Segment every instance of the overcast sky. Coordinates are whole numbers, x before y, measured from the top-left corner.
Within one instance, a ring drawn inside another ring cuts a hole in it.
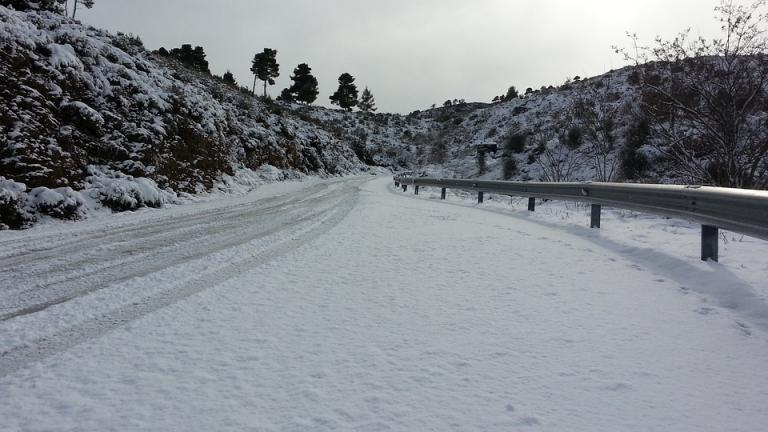
[[[220,75],[230,68],[239,83],[251,85],[250,61],[255,53],[266,47],[277,49],[281,76],[268,92],[275,97],[290,83],[289,76],[298,63],[308,62],[319,82],[321,91],[316,104],[328,105],[328,97],[336,88],[339,74],[348,72],[355,76],[359,89],[368,86],[375,96],[379,111],[405,113],[455,98],[487,102],[513,85],[521,89],[561,84],[568,77],[597,75],[625,64],[611,49],[611,45],[628,43],[624,32],[633,31],[649,42],[655,35],[669,37],[690,26],[694,35],[714,36],[720,27],[712,15],[716,0],[295,0],[97,0],[94,9],[78,11],[78,18],[93,26],[140,35],[148,49],[177,47],[183,43],[204,46],[213,73]]]

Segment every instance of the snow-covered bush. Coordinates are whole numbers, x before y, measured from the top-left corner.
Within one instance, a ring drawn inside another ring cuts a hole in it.
[[[26,199],[26,187],[23,183],[19,183],[0,176],[0,230],[11,229],[20,229],[25,227],[34,222],[34,217],[29,213],[25,207]]]
[[[161,189],[153,180],[146,178],[137,178],[112,171],[109,175],[95,169],[91,169],[92,175],[86,179],[90,184],[89,191],[93,197],[112,210],[120,211],[135,210],[141,207],[150,207],[159,208],[165,204],[179,202],[176,194]]]
[[[76,101],[63,103],[60,106],[62,117],[66,119],[71,123],[81,129],[94,134],[100,134],[104,123],[104,119],[101,114],[83,102]]]
[[[80,193],[68,187],[52,189],[44,187],[38,187],[29,191],[27,199],[28,207],[34,211],[60,219],[76,220],[84,217],[86,213],[85,201]]]

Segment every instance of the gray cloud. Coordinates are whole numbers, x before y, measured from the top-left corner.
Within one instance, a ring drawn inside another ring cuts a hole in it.
[[[631,29],[650,41],[657,34],[668,37],[687,27],[708,37],[717,33],[718,25],[711,16],[716,0],[519,0],[395,0],[379,1],[357,0],[207,0],[98,0],[94,9],[78,11],[79,18],[90,25],[140,35],[148,48],[174,47],[186,42],[204,46],[213,72],[220,75],[229,68],[242,84],[251,84],[250,59],[264,47],[277,48],[282,75],[269,92],[274,95],[289,84],[289,75],[298,63],[307,62],[319,79],[321,90],[318,103],[326,105],[341,72],[348,72],[355,76],[359,87],[368,86],[375,95],[380,111],[407,112],[449,99],[463,98],[469,101],[488,101],[511,85],[521,88],[561,84],[567,77],[596,75],[621,66],[625,62],[611,51],[610,45],[626,43],[624,32]]]

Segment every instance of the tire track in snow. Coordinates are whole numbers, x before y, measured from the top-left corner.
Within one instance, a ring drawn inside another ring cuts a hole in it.
[[[190,229],[181,234],[175,231],[159,238],[142,236],[141,240],[114,243],[117,250],[103,250],[104,246],[98,247],[94,245],[86,247],[87,252],[73,261],[57,263],[57,268],[50,270],[50,262],[43,261],[37,264],[37,271],[30,272],[20,269],[13,271],[13,279],[25,281],[0,293],[0,322],[27,313],[34,312],[72,298],[69,291],[80,291],[84,294],[94,290],[87,287],[72,286],[95,277],[101,285],[126,279],[143,271],[142,263],[151,258],[160,262],[152,267],[160,269],[188,259],[262,237],[263,233],[292,222],[288,220],[281,221],[274,217],[261,221],[257,219],[279,214],[284,218],[296,217],[291,212],[298,208],[327,199],[327,194],[309,198],[303,193],[297,200],[240,212],[236,217],[220,218],[216,215],[216,225],[206,228],[197,223],[197,229]],[[106,279],[97,279],[105,272],[109,272]],[[203,235],[209,243],[199,242]]]
[[[238,213],[256,206],[265,206],[292,200],[303,199],[324,192],[331,186],[347,181],[346,179],[334,179],[303,188],[290,193],[270,196],[235,204],[227,204],[225,200],[191,204],[186,206],[174,207],[175,213],[170,215],[166,212],[160,211],[145,214],[143,218],[136,220],[109,220],[100,227],[108,232],[93,232],[93,227],[80,228],[77,224],[72,224],[67,233],[55,232],[30,233],[22,238],[15,238],[8,240],[0,241],[0,260],[4,260],[50,250],[53,247],[78,246],[87,240],[95,239],[102,243],[106,238],[118,237],[122,234],[142,233],[147,237],[152,232],[163,232],[162,228],[173,228],[177,226],[195,225],[198,221],[207,219],[214,215],[219,216],[232,213]],[[73,239],[62,241],[62,234]],[[206,206],[200,211],[196,206]],[[152,226],[160,229],[151,231]]]
[[[182,241],[178,240],[173,244],[154,248],[141,255],[134,255],[130,261],[116,257],[109,265],[97,267],[87,271],[67,274],[62,278],[41,283],[3,299],[4,306],[0,306],[0,321],[4,321],[20,316],[40,311],[52,306],[80,297],[140,275],[154,272],[258,239],[267,237],[280,231],[289,223],[302,223],[317,215],[312,213],[291,221],[268,225],[266,229],[247,232],[235,232],[219,237],[213,237],[211,241],[202,245],[198,238],[201,233],[197,232]],[[243,226],[246,220],[237,220],[224,226],[220,225],[204,233],[208,237],[224,232],[229,232],[236,226]],[[268,212],[260,212],[259,216],[270,215],[292,210],[296,203],[277,207]],[[146,262],[154,263],[147,268]]]
[[[108,232],[92,232],[84,231],[80,234],[73,234],[75,238],[61,242],[61,233],[51,234],[45,234],[31,241],[35,244],[41,245],[0,257],[0,272],[4,271],[9,266],[33,262],[70,252],[76,252],[90,245],[99,246],[115,238],[119,239],[130,234],[135,234],[132,240],[146,238],[172,230],[198,226],[200,221],[209,220],[214,216],[218,220],[223,217],[240,215],[245,210],[252,209],[256,206],[262,206],[256,208],[268,208],[272,206],[278,206],[286,202],[299,200],[315,194],[328,188],[327,184],[320,184],[295,192],[299,195],[280,195],[250,202],[228,206],[206,209],[198,213],[166,216],[160,211],[155,220],[128,221],[124,227],[119,224],[115,226],[111,225],[104,227]],[[30,241],[26,239],[15,239],[0,243],[0,247],[5,250],[13,250],[14,246],[18,249],[22,241]]]
[[[339,223],[354,207],[359,194],[359,180],[346,182],[338,191],[316,200],[307,200],[302,208],[309,210],[306,215],[293,221],[283,222],[264,237],[271,235],[280,235],[265,248],[246,257],[192,278],[109,311],[92,317],[81,323],[65,328],[23,344],[0,352],[0,377],[10,374],[30,364],[44,359],[120,327],[145,315],[156,311],[268,262],[297,248],[315,239]],[[167,266],[150,267],[146,274],[162,270],[197,259],[203,259],[214,250],[206,254],[181,260]],[[252,239],[221,246],[221,250],[255,240]],[[317,210],[318,201],[329,204]]]

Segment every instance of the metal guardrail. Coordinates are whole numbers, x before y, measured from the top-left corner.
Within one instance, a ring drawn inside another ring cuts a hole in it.
[[[446,188],[477,192],[479,204],[483,202],[484,193],[489,193],[519,197],[529,197],[528,210],[535,211],[535,198],[545,198],[591,203],[591,228],[600,228],[600,215],[602,206],[633,210],[666,216],[692,220],[702,224],[702,242],[701,259],[718,261],[718,232],[720,228],[763,239],[768,240],[768,191],[747,190],[715,187],[646,184],[602,183],[589,182],[577,183],[551,183],[445,179],[439,178],[394,176],[394,182],[406,192],[408,184],[414,186],[414,193],[418,194],[420,186],[441,188],[441,199],[445,199]]]

